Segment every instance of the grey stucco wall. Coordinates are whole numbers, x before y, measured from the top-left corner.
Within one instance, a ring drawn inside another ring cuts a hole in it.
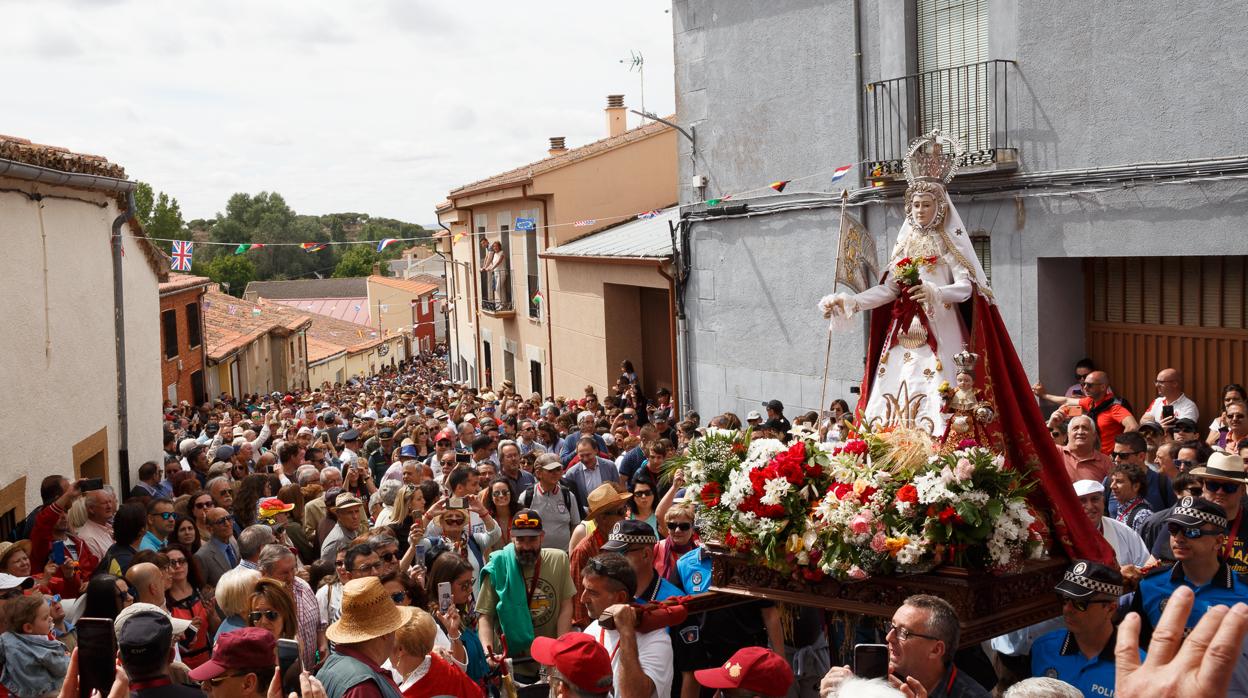
[[[1248,133],[1238,115],[1248,113],[1248,92],[1238,84],[1248,68],[1248,16],[1240,3],[1227,1],[1178,6],[1157,0],[1129,3],[1022,3],[1015,0],[989,0],[989,57],[1016,60],[1009,82],[1011,136],[1025,173],[1248,155]],[[681,204],[700,200],[688,183],[694,173],[709,177],[708,199],[856,161],[860,86],[854,81],[853,26],[849,0],[754,3],[676,0],[673,5],[678,120],[697,129],[697,155],[681,140]],[[991,237],[993,289],[1024,366],[1032,376],[1057,386],[1069,383],[1071,362],[1083,354],[1083,257],[1248,254],[1248,179],[1184,184],[1150,184],[1052,197],[1028,190],[954,199],[966,226],[987,230]],[[788,415],[817,407],[827,335],[816,301],[830,291],[838,209],[827,208],[692,223],[691,234],[692,279],[687,293],[689,368],[694,407],[707,416],[727,409],[742,415],[769,397],[785,401]],[[893,78],[914,70],[911,0],[862,0],[863,82]],[[863,333],[856,331],[834,337],[828,396],[849,399],[862,374]],[[871,230],[882,258],[890,252],[901,218],[899,201],[864,206],[854,212]],[[792,184],[789,192],[830,190],[826,179]]]

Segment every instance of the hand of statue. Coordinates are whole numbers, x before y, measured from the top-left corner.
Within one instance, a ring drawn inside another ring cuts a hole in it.
[[[1046,395],[1046,391],[1044,385],[1038,382],[1032,385],[1032,389],[1033,393],[1038,397],[1043,397]]]
[[[924,305],[928,305],[936,300],[937,296],[935,287],[926,282],[924,282],[908,288],[906,292],[912,300]]]
[[[833,317],[843,317],[847,315],[846,304],[846,295],[838,293],[826,296],[820,301],[819,306],[825,319],[830,319]]]
[[[1173,592],[1152,637],[1144,663],[1139,660],[1139,635],[1141,620],[1137,613],[1129,613],[1119,627],[1115,651],[1117,668],[1115,694],[1120,698],[1177,698],[1181,696],[1221,696],[1226,694],[1248,630],[1248,605],[1237,603],[1233,607],[1211,606],[1184,640],[1184,628],[1194,602],[1194,594],[1190,588],[1182,586]]]

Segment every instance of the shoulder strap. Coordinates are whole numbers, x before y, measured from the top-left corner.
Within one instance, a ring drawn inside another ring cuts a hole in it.
[[[531,504],[535,485],[529,485],[520,495],[517,500],[524,508],[531,508]]]

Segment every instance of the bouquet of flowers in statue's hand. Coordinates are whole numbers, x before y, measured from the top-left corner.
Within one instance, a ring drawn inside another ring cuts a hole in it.
[[[926,257],[906,257],[898,261],[894,266],[893,275],[899,284],[908,287],[917,286],[920,282],[920,274],[921,268],[934,266],[938,258],[934,256]]]

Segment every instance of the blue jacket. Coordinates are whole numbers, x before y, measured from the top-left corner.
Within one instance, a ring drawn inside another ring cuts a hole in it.
[[[583,462],[579,462],[568,470],[564,477],[563,481],[569,484],[577,499],[583,514],[587,512],[588,506],[587,498],[590,491],[585,479],[586,469]],[[619,474],[614,462],[598,456],[596,466],[601,474],[601,483],[618,482]]]
[[[3,669],[0,673],[0,682],[15,696],[32,696],[52,693],[58,690],[66,675],[70,658],[63,643],[40,635],[20,634],[9,631],[0,635],[0,660],[3,664]]]
[[[559,447],[559,453],[562,464],[566,466],[576,454],[576,446],[579,440],[585,436],[578,430],[568,435],[561,443]],[[597,450],[601,453],[607,453],[607,448],[605,442],[600,435],[595,434],[591,437],[595,440]]]

